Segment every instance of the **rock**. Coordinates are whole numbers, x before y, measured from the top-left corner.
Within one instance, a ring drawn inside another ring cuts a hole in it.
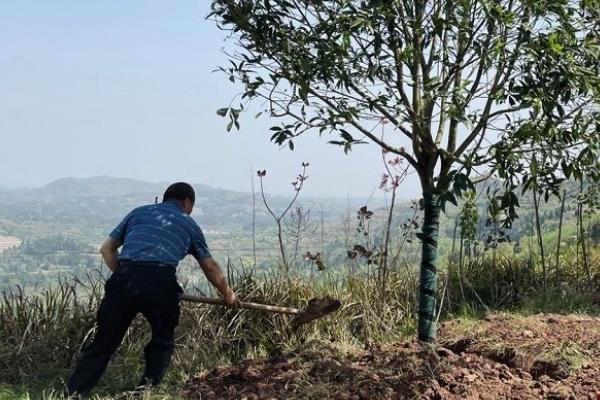
[[[512,384],[512,388],[513,392],[523,392],[527,390],[528,385],[527,385],[523,383],[517,383],[513,385]]]
[[[367,389],[364,388],[359,391],[359,399],[362,400],[369,400],[374,396],[371,396],[371,395]]]
[[[522,379],[527,380],[531,380],[533,379],[532,375],[529,372],[519,369],[517,371],[518,376]]]
[[[593,367],[593,363],[589,361],[584,361],[581,366],[581,368],[585,370],[585,369],[589,369]]]
[[[550,390],[547,395],[547,399],[552,400],[568,400],[575,399],[575,397],[572,392],[568,389],[564,388],[555,388],[551,390]]]
[[[502,365],[499,369],[499,375],[498,375],[500,379],[507,379],[505,380],[513,379],[513,376],[509,369],[506,365]]]
[[[535,336],[533,331],[529,330],[524,330],[521,334],[523,337],[528,338],[533,338]]]
[[[452,351],[452,350],[445,348],[442,347],[437,350],[437,354],[441,357],[448,359],[448,361],[453,362],[454,362],[460,358],[457,354]]]

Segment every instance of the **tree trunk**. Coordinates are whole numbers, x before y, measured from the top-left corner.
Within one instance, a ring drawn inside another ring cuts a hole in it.
[[[301,231],[301,227],[302,223],[303,213],[297,210],[298,217],[298,221],[296,227],[295,235],[294,254],[292,261],[292,264],[295,265],[298,254],[300,240],[302,232]]]
[[[251,171],[250,176],[251,176],[252,196],[252,233],[253,255],[253,262],[255,268],[257,263],[256,246],[256,197],[254,179],[253,167],[251,167]]]
[[[324,261],[325,258],[325,253],[324,248],[325,250],[324,235],[324,212],[322,208],[320,211],[320,227],[321,233],[320,231],[321,241],[321,256]]]
[[[463,268],[464,246],[464,237],[461,232],[460,243],[459,260],[458,267],[458,271],[459,285],[461,293],[462,299],[463,301],[466,300],[464,292],[463,283]]]
[[[420,341],[431,343],[435,342],[436,338],[436,318],[437,296],[437,281],[438,247],[439,221],[441,208],[438,197],[431,193],[426,192],[423,194],[424,206],[424,220],[421,237],[422,243],[422,257],[420,274],[418,337]]]
[[[565,206],[566,194],[566,188],[563,192],[561,202],[560,217],[558,231],[558,235],[556,251],[556,256],[555,263],[556,273],[560,280],[561,277],[559,261],[560,257],[561,244],[562,238],[563,222]]]
[[[284,244],[283,245],[282,230],[281,223],[278,219],[277,223],[278,229],[278,235],[277,233],[279,248],[280,246],[280,252],[282,260],[282,270],[287,278],[289,271],[289,266],[286,258]]]
[[[449,258],[452,260],[454,259],[455,247],[457,233],[459,217],[460,217],[460,214],[458,214],[455,220],[455,222],[453,232],[452,245]]]
[[[537,191],[534,190],[533,194],[534,198],[534,207],[536,222],[536,229],[538,244],[540,251],[542,267],[543,283],[543,287],[544,297],[547,293],[547,271],[546,264],[544,247],[543,238],[541,230],[541,226],[539,208],[539,199],[537,195]]]
[[[578,201],[576,211],[576,219],[577,217],[576,224],[576,259],[575,278],[575,282],[577,288],[579,286],[580,254],[580,226],[579,219],[581,212],[581,203],[579,199]],[[581,195],[581,190],[580,193]]]
[[[345,250],[350,250],[350,223],[351,219],[350,214],[350,199],[348,195],[347,199],[346,212],[345,222],[344,220],[345,228],[345,237],[344,241],[345,245]],[[349,262],[347,263],[348,269],[348,274],[352,277],[354,273],[353,262]]]
[[[588,250],[586,246],[585,233],[583,222],[583,204],[581,200],[579,202],[578,228],[579,226],[578,233],[579,231],[578,239],[581,243],[581,247],[583,259],[583,264],[587,279],[587,283],[590,284],[591,280],[591,276],[589,267]],[[583,192],[583,180],[580,184],[580,192],[579,190],[580,196]]]
[[[386,289],[388,272],[388,256],[390,235],[393,217],[394,208],[396,196],[396,187],[393,188],[391,203],[388,215],[386,226],[385,237],[383,249],[383,253],[381,259],[381,287],[382,299],[384,298],[384,294]]]

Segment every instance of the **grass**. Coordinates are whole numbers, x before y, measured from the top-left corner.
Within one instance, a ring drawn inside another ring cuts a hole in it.
[[[290,329],[290,317],[245,310],[230,310],[220,307],[191,304],[183,304],[180,325],[176,333],[176,350],[163,386],[146,395],[148,399],[176,398],[180,384],[204,370],[235,363],[247,358],[271,357],[308,348],[314,340],[335,343],[338,348],[355,349],[373,343],[391,342],[415,337],[418,276],[404,267],[390,274],[384,293],[378,281],[371,277],[326,273],[314,281],[299,277],[286,278],[274,275],[257,276],[247,269],[229,273],[231,282],[242,299],[255,302],[304,308],[309,298],[328,296],[342,300],[343,307],[337,313],[303,327],[296,333]],[[95,312],[103,291],[101,279],[94,274],[85,282],[63,282],[40,293],[29,293],[17,288],[3,295],[0,305],[0,400],[12,398],[53,399],[60,393],[81,348],[93,334]],[[461,289],[456,276],[452,276],[439,289],[444,295],[440,320],[454,319],[453,332],[478,333],[480,320],[491,310],[502,310],[524,316],[544,312],[600,314],[590,287],[581,286],[573,277],[578,275],[568,270],[552,275],[547,295],[540,292],[541,272],[529,269],[526,260],[500,257],[499,264],[492,268],[489,257],[471,260],[463,269],[463,280],[470,282]],[[149,328],[141,317],[135,320],[122,345],[94,393],[100,398],[110,398],[135,386],[143,367],[141,350],[149,338]],[[572,368],[578,367],[577,352],[566,348],[546,357],[570,359]],[[598,276],[599,257],[592,257],[594,276]],[[499,357],[507,356],[499,346]],[[440,283],[447,280],[443,272]]]
[[[545,296],[541,295],[534,296],[524,299],[522,303],[516,307],[512,308],[512,311],[524,315],[531,315],[543,312],[548,313],[573,314],[600,314],[600,305],[598,305],[591,293],[569,291],[565,292],[561,290],[553,290]]]
[[[547,372],[547,369],[552,369],[555,373],[569,375],[575,373],[581,369],[583,365],[587,360],[583,352],[583,350],[577,343],[571,342],[562,342],[561,344],[535,358],[532,369],[534,370],[539,369],[538,373],[542,372]]]

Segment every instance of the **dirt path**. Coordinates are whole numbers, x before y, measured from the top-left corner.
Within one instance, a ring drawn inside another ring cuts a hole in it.
[[[217,368],[189,381],[181,394],[190,399],[405,399],[600,399],[600,319],[587,316],[545,314],[528,317],[517,317],[504,314],[494,314],[480,321],[455,320],[445,323],[440,330],[439,347],[425,348],[414,342],[397,343],[383,346],[373,346],[356,353],[346,352],[318,343],[299,353],[272,360],[249,360],[229,368]]]

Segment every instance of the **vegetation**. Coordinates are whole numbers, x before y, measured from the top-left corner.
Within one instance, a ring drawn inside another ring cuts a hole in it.
[[[271,128],[273,142],[294,148],[294,139],[309,130],[340,135],[332,142],[348,152],[353,145],[367,141],[403,158],[419,176],[423,195],[422,252],[420,286],[419,339],[428,342],[435,340],[439,216],[447,201],[454,202],[468,189],[474,190],[473,181],[493,175],[502,180],[505,188],[500,205],[507,217],[503,222],[508,226],[516,217],[518,187],[542,192],[548,200],[565,178],[600,177],[598,165],[597,128],[599,121],[600,55],[597,31],[600,8],[597,1],[491,1],[487,0],[379,1],[344,1],[310,2],[282,0],[212,0],[212,15],[220,28],[230,31],[238,47],[230,56],[231,66],[221,69],[243,88],[240,106],[221,109],[216,112],[231,119],[228,128],[239,127],[239,114],[252,99],[266,105],[265,114],[285,121]],[[395,127],[392,134],[378,136],[373,130],[385,121]]]
[[[0,289],[7,289],[18,285],[27,287],[32,286],[45,286],[51,283],[56,283],[59,276],[65,277],[70,276],[85,276],[86,272],[99,265],[99,257],[95,247],[81,240],[59,235],[52,235],[47,237],[24,240],[20,246],[10,248],[0,252]]]

